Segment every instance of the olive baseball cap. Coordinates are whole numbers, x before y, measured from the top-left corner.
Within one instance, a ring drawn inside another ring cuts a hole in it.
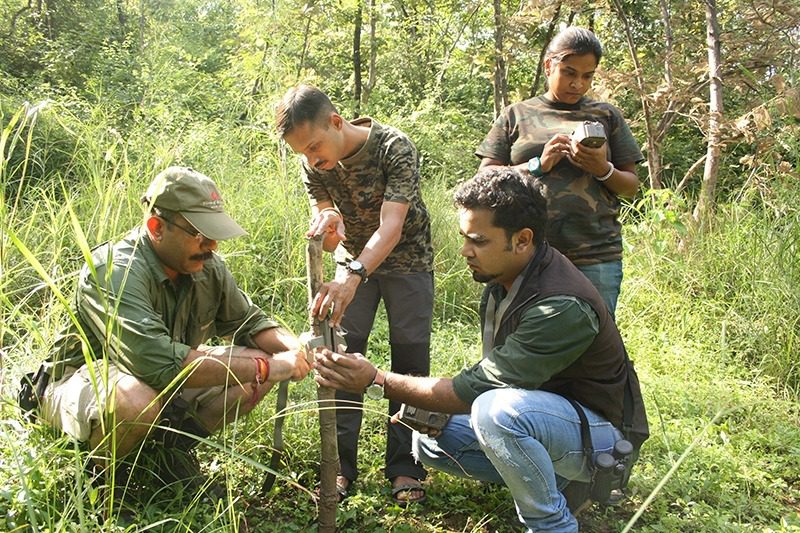
[[[150,185],[141,200],[157,207],[178,212],[196,229],[209,240],[223,240],[246,235],[246,231],[224,212],[223,200],[215,183],[208,177],[188,167],[172,166],[159,173]]]

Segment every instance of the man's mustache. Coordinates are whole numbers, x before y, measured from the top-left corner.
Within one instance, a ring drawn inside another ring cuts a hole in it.
[[[201,261],[199,260],[205,261],[211,259],[214,253],[210,251],[205,253],[192,255],[190,258],[192,260]]]

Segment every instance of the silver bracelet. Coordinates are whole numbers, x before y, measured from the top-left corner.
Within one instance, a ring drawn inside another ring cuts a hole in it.
[[[615,169],[614,165],[609,160],[608,165],[609,163],[609,169],[608,171],[605,175],[601,176],[594,176],[595,179],[600,182],[604,182],[604,181],[608,180],[613,173]]]
[[[333,207],[326,207],[319,211],[319,215],[327,211],[332,211],[336,213],[339,217],[343,219],[343,217],[341,213],[337,208]]]

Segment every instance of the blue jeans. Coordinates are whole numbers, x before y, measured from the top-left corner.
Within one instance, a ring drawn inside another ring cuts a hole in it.
[[[590,265],[581,265],[577,267],[592,283],[596,288],[605,302],[613,318],[614,317],[618,298],[620,292],[621,284],[623,278],[622,261],[619,260]]]
[[[470,415],[454,415],[436,440],[414,431],[413,454],[425,465],[462,477],[472,477],[486,482],[503,483],[508,487],[514,500],[520,521],[531,531],[577,532],[578,525],[559,490],[572,480],[590,482],[591,470],[584,456],[578,415],[572,405],[562,396],[543,391],[507,388],[487,391],[474,400]],[[592,411],[584,409],[589,424],[595,454],[611,451],[615,442],[622,438],[622,434],[607,421]]]

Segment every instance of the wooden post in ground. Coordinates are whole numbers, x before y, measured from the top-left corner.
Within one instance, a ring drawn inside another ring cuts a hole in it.
[[[318,387],[318,401],[321,444],[320,475],[320,497],[319,502],[318,529],[320,533],[336,531],[336,516],[338,496],[336,488],[336,478],[339,468],[338,451],[336,430],[335,391],[327,387]],[[309,302],[312,302],[320,286],[323,282],[322,245],[322,234],[320,236],[308,239],[306,251],[307,280]],[[311,326],[314,336],[322,335],[317,319],[311,318]]]

